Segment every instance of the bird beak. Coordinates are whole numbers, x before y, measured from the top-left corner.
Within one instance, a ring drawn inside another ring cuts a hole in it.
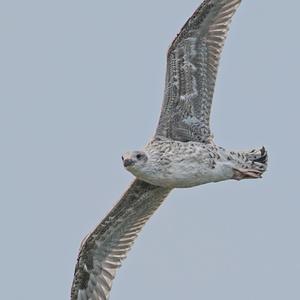
[[[131,159],[124,159],[123,161],[124,167],[127,167],[133,165],[134,161]]]

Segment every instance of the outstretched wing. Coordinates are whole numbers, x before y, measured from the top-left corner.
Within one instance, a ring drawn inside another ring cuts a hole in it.
[[[171,189],[154,186],[136,179],[125,193],[121,199],[104,219],[85,240],[82,245],[79,253],[72,286],[71,295],[71,300],[108,300],[109,294],[116,271],[121,265],[122,260],[125,258],[139,232],[147,221],[167,196]]]
[[[221,53],[231,20],[234,13],[242,0],[205,0],[186,23],[169,48],[167,58],[167,67],[165,93],[161,114],[156,134],[156,136],[161,136],[180,141],[190,141],[209,142],[211,135],[209,125],[210,113],[217,71]]]

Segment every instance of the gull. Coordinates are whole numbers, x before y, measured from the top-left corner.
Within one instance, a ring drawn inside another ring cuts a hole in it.
[[[154,136],[142,150],[126,152],[122,157],[124,167],[136,177],[119,201],[102,221],[82,242],[77,260],[71,292],[71,300],[109,300],[109,295],[116,272],[127,255],[141,229],[165,199],[173,188],[185,188],[232,179],[236,180],[260,178],[267,168],[267,153],[264,147],[258,150],[244,151],[229,151],[215,144],[209,127],[211,106],[216,78],[220,57],[232,17],[242,0],[205,0],[188,20],[170,46],[167,56],[167,66],[165,90],[163,103],[158,125]]]

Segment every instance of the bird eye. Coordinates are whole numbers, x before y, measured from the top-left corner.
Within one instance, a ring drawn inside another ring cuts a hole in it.
[[[122,161],[124,161],[124,157],[122,155],[121,159],[122,157]]]
[[[137,154],[136,157],[137,159],[141,159],[142,158],[142,154]]]

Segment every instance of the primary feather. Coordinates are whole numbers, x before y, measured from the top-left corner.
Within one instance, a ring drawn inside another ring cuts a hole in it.
[[[232,17],[241,1],[239,0],[209,0],[203,2],[200,6],[186,23],[171,45],[168,52],[167,59],[167,67],[165,93],[161,114],[156,132],[156,136],[163,136],[174,140],[207,142],[211,141],[211,133],[209,125],[211,106],[220,57],[224,44]]]

